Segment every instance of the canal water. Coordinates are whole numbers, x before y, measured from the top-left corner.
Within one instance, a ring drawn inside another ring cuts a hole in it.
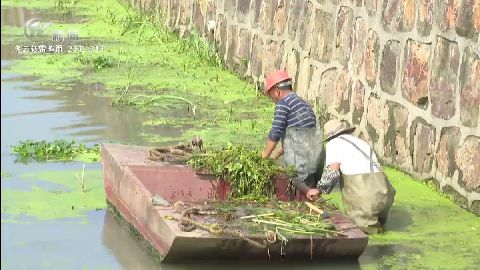
[[[102,89],[102,85],[77,83],[67,89],[59,90],[36,84],[37,78],[24,76],[12,72],[9,68],[19,57],[14,49],[16,44],[1,42],[1,156],[2,172],[6,172],[11,176],[0,179],[2,189],[32,190],[36,185],[48,190],[57,190],[60,186],[41,180],[42,173],[69,171],[81,171],[83,163],[77,162],[19,163],[11,153],[11,146],[25,139],[39,140],[72,139],[90,145],[103,142],[119,142],[128,144],[149,145],[142,135],[144,131],[141,122],[147,115],[132,109],[119,109],[111,106],[111,100],[94,94]],[[247,264],[210,262],[202,264],[158,264],[140,242],[136,240],[128,230],[117,222],[111,212],[103,208],[86,212],[86,217],[78,217],[41,220],[25,215],[13,218],[2,210],[1,238],[1,259],[2,269],[160,269],[165,270],[212,269],[361,269],[363,265],[371,265],[385,257],[394,254],[407,254],[414,257],[418,251],[406,246],[398,245],[370,245],[357,262],[336,262],[317,264]],[[30,18],[36,17],[42,20],[54,20],[68,23],[82,21],[82,17],[48,15],[39,11],[22,8],[2,8],[1,27],[8,26],[23,27],[24,22]],[[400,231],[411,224],[411,218],[407,211],[395,207],[391,213],[389,229]],[[158,127],[147,131],[172,137],[182,133],[181,128]],[[101,171],[101,163],[85,164],[88,171]],[[33,179],[25,180],[24,174],[33,175]],[[2,201],[2,209],[10,207]]]

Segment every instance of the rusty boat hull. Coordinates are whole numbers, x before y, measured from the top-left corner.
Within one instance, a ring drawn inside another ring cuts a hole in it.
[[[338,212],[332,213],[330,219],[337,229],[343,230],[345,237],[331,238],[325,238],[313,236],[300,236],[290,239],[281,254],[281,246],[279,242],[272,244],[269,249],[270,256],[267,255],[267,250],[253,247],[245,240],[232,237],[214,235],[199,229],[189,232],[185,232],[180,229],[177,222],[166,217],[181,217],[171,206],[152,206],[152,198],[157,195],[169,202],[181,201],[194,203],[222,199],[226,198],[228,192],[224,182],[196,174],[190,166],[150,161],[147,157],[148,148],[144,147],[109,144],[103,144],[101,149],[105,192],[108,202],[124,220],[138,232],[159,255],[164,262],[217,260],[262,260],[266,261],[279,259],[287,261],[296,260],[357,259],[363,252],[368,242],[368,237],[360,230],[353,225],[350,220]],[[287,180],[277,179],[275,183],[278,200],[304,199],[297,195],[294,199],[287,195],[286,188],[288,184]]]

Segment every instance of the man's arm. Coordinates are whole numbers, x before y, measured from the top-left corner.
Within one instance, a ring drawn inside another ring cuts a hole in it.
[[[268,158],[272,152],[275,148],[278,142],[279,141],[273,141],[270,139],[268,139],[265,147],[263,151],[262,152],[262,158]]]
[[[268,136],[268,139],[265,147],[262,153],[262,158],[268,158],[275,148],[279,141],[284,135],[286,130],[287,124],[287,116],[289,108],[283,104],[276,104],[275,110],[274,117],[271,130]]]
[[[275,160],[276,160],[281,156],[283,155],[284,151],[283,147],[280,143],[279,148],[279,149],[274,153],[272,158]]]
[[[317,184],[317,189],[318,189],[323,193],[327,194],[331,192],[341,177],[340,168],[340,163],[333,163],[326,167],[323,173],[321,178]]]

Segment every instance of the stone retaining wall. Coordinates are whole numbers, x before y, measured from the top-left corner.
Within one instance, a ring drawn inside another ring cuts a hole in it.
[[[295,78],[296,92],[317,106],[325,105],[330,113],[356,126],[358,135],[373,142],[374,148],[383,161],[422,179],[432,179],[443,191],[452,195],[461,206],[480,214],[480,38],[480,1],[475,0],[232,0],[137,0],[130,3],[140,9],[164,13],[167,26],[183,35],[195,29],[211,41],[217,43],[225,64],[231,70],[261,87],[265,73],[284,67]]]

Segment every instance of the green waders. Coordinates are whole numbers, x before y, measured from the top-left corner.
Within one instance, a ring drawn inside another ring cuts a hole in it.
[[[290,166],[294,166],[297,171],[297,178],[294,183],[295,187],[304,193],[310,188],[314,188],[318,180],[321,175],[324,161],[323,138],[322,129],[316,128],[287,128],[286,131],[285,136],[282,141],[284,152],[284,157],[285,165]]]
[[[375,172],[377,173],[352,175],[343,175],[340,184],[342,199],[346,215],[350,217],[354,222],[358,226],[369,232],[375,232],[375,230],[369,230],[369,226],[376,227],[381,229],[388,219],[389,210],[393,203],[396,191],[390,183],[383,172]]]
[[[387,177],[382,171],[379,164],[373,161],[372,156],[373,149],[370,152],[370,157],[366,154],[352,142],[345,138],[340,136],[338,138],[348,142],[351,144],[371,161],[370,170],[371,173],[366,174],[348,175],[343,175],[340,184],[342,199],[346,214],[354,221],[354,223],[367,233],[374,233],[383,232],[383,225],[387,222],[389,211],[394,201],[396,191],[389,181]],[[380,172],[374,172],[373,167],[376,166]]]

